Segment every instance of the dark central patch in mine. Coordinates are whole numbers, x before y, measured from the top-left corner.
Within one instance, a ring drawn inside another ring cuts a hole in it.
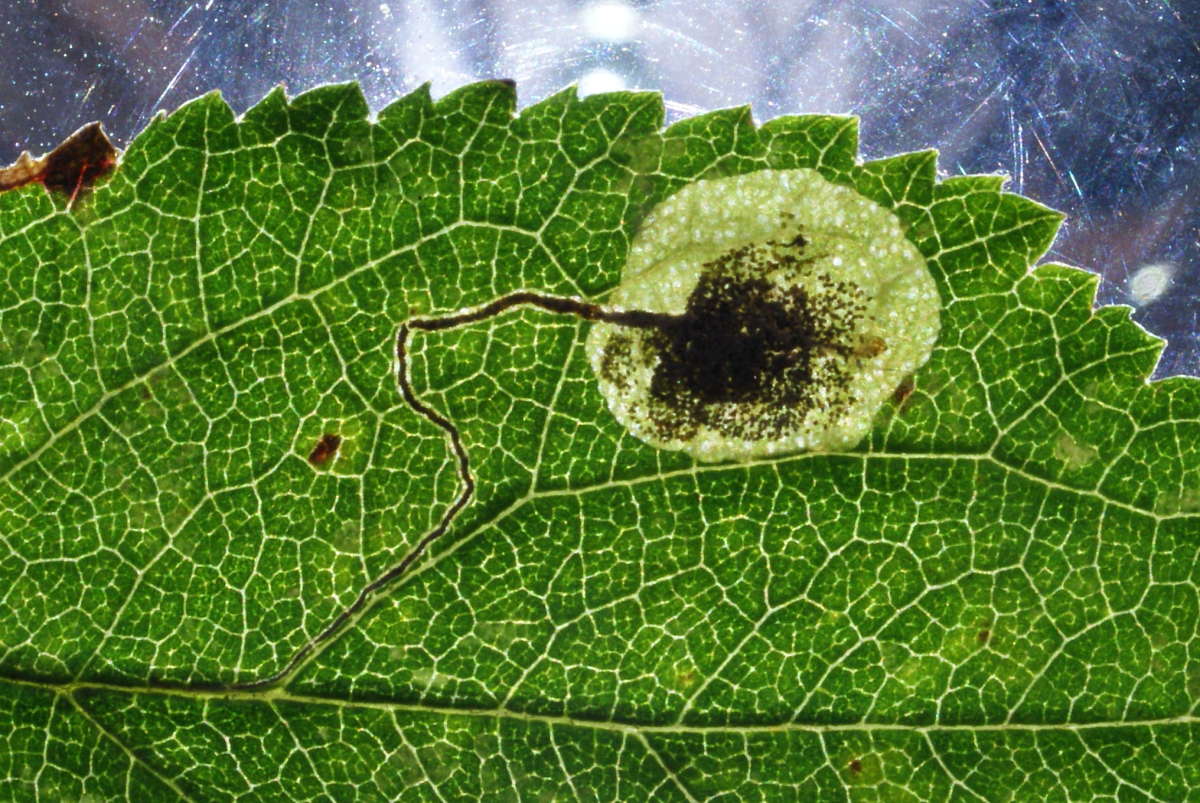
[[[730,436],[750,438],[776,437],[816,405],[846,398],[849,376],[846,364],[852,353],[851,341],[863,309],[857,287],[822,276],[822,290],[814,295],[801,287],[783,288],[757,274],[736,270],[738,253],[707,266],[688,300],[686,311],[645,334],[647,347],[658,356],[649,391],[656,404],[652,415],[660,438],[681,439],[692,437],[699,425],[709,425]]]
[[[683,391],[706,403],[760,401],[782,377],[789,384],[811,384],[813,359],[819,351],[846,352],[845,348],[815,314],[806,293],[797,287],[785,293],[776,291],[772,284],[761,278],[735,280],[710,276],[702,280],[689,298],[687,312],[652,338],[661,356],[650,389],[658,398],[671,398]]]

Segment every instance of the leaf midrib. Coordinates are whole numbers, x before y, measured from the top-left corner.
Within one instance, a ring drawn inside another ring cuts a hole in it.
[[[140,694],[208,702],[246,702],[272,704],[280,703],[444,716],[464,716],[513,720],[555,726],[570,726],[623,732],[682,734],[803,732],[808,733],[865,732],[1008,732],[1079,731],[1119,728],[1137,728],[1200,724],[1200,716],[1190,714],[1137,720],[1095,720],[1083,722],[930,723],[924,724],[867,721],[838,723],[790,722],[750,724],[657,724],[533,713],[504,708],[461,707],[434,704],[346,698],[290,692],[280,688],[252,691],[152,685],[129,685],[91,681],[56,682],[31,680],[27,678],[0,676],[0,681],[70,697],[79,692],[93,691],[133,695]]]
[[[1200,518],[1192,514],[1161,515],[1109,497],[1097,490],[1073,487],[1033,474],[995,457],[996,440],[986,452],[978,454],[963,453],[839,452],[804,453],[737,464],[693,465],[680,469],[589,485],[530,491],[487,520],[476,522],[471,528],[455,537],[449,547],[433,554],[389,585],[381,588],[340,628],[327,634],[323,630],[307,642],[305,647],[313,646],[313,652],[273,682],[276,688],[292,680],[381,601],[415,577],[474,540],[476,536],[538,499],[567,495],[575,496],[607,489],[717,471],[749,470],[766,465],[776,466],[801,460],[831,458],[923,460],[987,461],[1001,469],[1048,488],[1089,497],[1158,522],[1176,518]],[[7,480],[28,464],[36,462],[43,453],[93,415],[98,414],[111,399],[143,382],[157,371],[176,363],[197,349],[251,322],[269,316],[293,302],[310,302],[335,287],[400,255],[416,251],[423,245],[460,228],[482,227],[492,230],[506,230],[534,240],[543,251],[550,252],[540,237],[545,226],[532,230],[490,222],[459,219],[404,245],[355,267],[325,284],[303,293],[294,292],[252,313],[206,333],[162,362],[101,395],[94,404],[45,440],[42,444],[0,476],[0,480]],[[989,232],[988,237],[1017,231],[1040,222],[1040,218],[1022,221],[1004,232]],[[945,253],[972,243],[962,243],[929,256],[931,262]],[[1045,397],[1029,404],[1023,416],[1044,403]],[[395,406],[383,411],[371,408],[377,417],[404,405],[399,401]],[[552,261],[566,280],[571,280],[551,253]],[[572,185],[587,170],[585,166],[577,169]],[[536,471],[532,473],[531,487],[536,489],[538,478]],[[547,422],[555,407],[553,401],[546,411]],[[1054,388],[1071,378],[1065,375],[1055,383]],[[87,240],[86,232],[80,227],[81,240]],[[544,429],[540,449],[546,445]],[[555,217],[547,215],[547,223]]]
[[[694,465],[685,468],[627,480],[607,482],[585,487],[563,488],[546,491],[532,491],[517,499],[489,519],[478,522],[464,532],[455,535],[452,528],[446,535],[452,539],[450,545],[441,551],[432,551],[429,558],[415,564],[412,570],[396,578],[389,584],[381,587],[334,632],[323,630],[304,644],[301,650],[311,650],[308,655],[293,666],[285,665],[279,675],[268,679],[271,687],[283,688],[315,662],[317,658],[380,604],[414,578],[432,569],[470,543],[487,530],[520,511],[525,506],[540,499],[564,496],[575,496],[621,486],[631,487],[643,483],[713,471],[747,470],[759,466],[775,466],[802,460],[829,457],[892,460],[954,460],[986,462],[1024,478],[1065,492],[1093,496],[1104,502],[1159,521],[1181,518],[1200,520],[1200,515],[1188,514],[1161,516],[1142,511],[1129,505],[1106,499],[1097,492],[1089,492],[1061,485],[1005,464],[992,455],[948,454],[887,454],[876,452],[826,452],[822,453],[803,453],[739,464]],[[1113,616],[1125,611],[1112,611]]]

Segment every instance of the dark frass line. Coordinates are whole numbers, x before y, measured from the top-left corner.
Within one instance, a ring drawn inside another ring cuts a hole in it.
[[[429,331],[438,331],[481,321],[521,305],[532,305],[553,313],[574,315],[586,320],[601,321],[632,328],[661,329],[669,327],[681,320],[684,316],[638,310],[620,310],[612,309],[571,297],[550,296],[529,291],[515,291],[476,309],[433,318],[414,318],[401,327],[401,337],[406,327]]]
[[[519,306],[533,306],[549,312],[636,329],[654,330],[677,347],[686,370],[678,379],[691,391],[707,395],[757,379],[782,367],[795,364],[814,351],[831,350],[846,357],[852,349],[835,341],[835,333],[812,325],[810,318],[767,298],[765,282],[726,283],[721,289],[738,303],[705,307],[695,299],[711,302],[710,296],[696,291],[684,313],[676,314],[605,307],[573,297],[552,296],[530,291],[515,291],[476,308],[434,317],[414,317],[400,325],[395,339],[396,383],[402,398],[411,409],[445,433],[455,457],[461,490],[437,523],[399,562],[364,587],[355,599],[329,625],[297,651],[284,668],[267,678],[233,686],[240,689],[271,686],[290,677],[320,646],[333,640],[367,605],[379,591],[404,574],[425,555],[432,543],[447,533],[456,518],[472,499],[477,487],[458,426],[419,399],[409,379],[408,341],[412,331],[436,332],[483,321]],[[326,433],[308,458],[316,466],[328,460],[340,445],[340,437]],[[806,309],[807,299],[798,298],[799,309]],[[740,390],[753,393],[755,381]]]
[[[271,686],[293,674],[317,648],[338,636],[346,624],[362,610],[378,591],[406,573],[425,553],[431,544],[447,532],[455,519],[471,500],[476,488],[467,453],[456,425],[446,417],[421,401],[412,388],[408,373],[408,340],[412,330],[432,332],[445,330],[485,320],[522,305],[534,306],[553,313],[574,315],[586,320],[602,321],[632,328],[661,329],[670,326],[682,316],[636,310],[628,311],[610,309],[575,298],[544,295],[528,291],[516,291],[476,309],[435,317],[410,319],[400,326],[396,336],[396,381],[400,394],[409,407],[445,433],[456,458],[461,491],[442,516],[438,524],[431,530],[396,564],[363,588],[355,600],[323,630],[302,647],[281,670],[265,678],[247,683],[232,684],[232,688],[251,689]]]

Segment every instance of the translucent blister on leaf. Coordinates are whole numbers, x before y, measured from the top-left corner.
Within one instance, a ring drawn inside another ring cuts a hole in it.
[[[678,316],[678,324],[658,331],[597,322],[588,336],[587,354],[612,413],[633,435],[659,448],[685,451],[703,461],[741,460],[805,450],[840,450],[854,447],[868,431],[879,408],[931,353],[939,331],[940,297],[923,257],[905,236],[897,216],[851,189],[830,183],[811,169],[761,171],[735,177],[697,181],[654,208],[632,245],[620,284],[608,300],[614,306]]]

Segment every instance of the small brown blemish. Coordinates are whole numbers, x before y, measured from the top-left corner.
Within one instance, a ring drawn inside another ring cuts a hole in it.
[[[898,408],[902,408],[914,390],[915,383],[910,375],[902,380],[895,390],[892,395],[892,401]]]
[[[991,638],[991,630],[986,628],[979,631],[978,635],[978,639],[981,644],[985,644],[989,642]]]
[[[850,772],[854,774],[860,774],[863,769],[862,761],[856,758],[850,760],[849,765]]]
[[[875,335],[864,335],[855,346],[853,351],[856,357],[867,359],[877,356],[886,350],[886,342],[881,338]]]
[[[119,153],[107,136],[100,122],[92,122],[80,128],[47,154],[35,159],[27,152],[22,153],[16,162],[8,167],[0,168],[0,192],[33,183],[42,183],[47,189],[69,196],[72,202],[82,193],[91,188],[98,179],[110,172],[116,166]]]
[[[321,438],[309,454],[308,460],[311,465],[319,467],[327,463],[336,453],[343,439],[337,434],[326,433]]]
[[[686,669],[678,672],[676,678],[678,686],[685,689],[692,687],[696,681],[696,672],[691,669]]]

